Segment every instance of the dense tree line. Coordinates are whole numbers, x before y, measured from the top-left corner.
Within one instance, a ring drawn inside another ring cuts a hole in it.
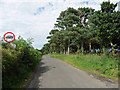
[[[87,52],[91,52],[92,50],[99,49],[100,49],[101,52],[103,49],[104,48],[112,48],[114,51],[114,48],[119,48],[120,44],[119,39],[120,41],[120,13],[119,11],[115,11],[116,6],[117,8],[117,2],[116,4],[110,3],[109,1],[107,2],[103,2],[101,5],[101,10],[95,11],[95,9],[89,8],[81,8],[75,9],[70,7],[66,10],[61,12],[54,25],[54,29],[51,30],[49,34],[51,35],[47,37],[49,43],[45,44],[41,51],[45,54],[48,53],[62,53],[66,54],[73,53],[78,53],[83,52],[81,53]]]

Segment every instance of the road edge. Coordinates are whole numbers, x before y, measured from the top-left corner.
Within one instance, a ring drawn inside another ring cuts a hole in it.
[[[117,88],[113,86],[114,85],[118,84],[117,85],[119,89],[119,85],[118,81],[116,81],[112,79],[101,76],[94,73],[91,73],[78,68],[69,63],[66,62],[60,59],[52,57],[53,56],[45,55],[48,56],[51,58],[59,60],[59,61],[67,64],[77,70],[80,70],[85,72],[91,77],[99,80],[106,83],[106,85],[112,88]],[[113,87],[110,86],[112,85]],[[110,84],[110,85],[109,86],[109,84]]]

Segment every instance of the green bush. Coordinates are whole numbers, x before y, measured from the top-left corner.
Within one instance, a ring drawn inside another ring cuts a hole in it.
[[[41,59],[42,54],[41,53],[41,52],[33,48],[31,44],[32,44],[31,41],[25,41],[23,38],[19,37],[20,38],[12,43],[16,46],[12,46],[11,44],[5,43],[2,44],[2,75],[3,73],[2,78],[3,88],[20,88],[28,78],[30,75],[30,74],[35,68]]]

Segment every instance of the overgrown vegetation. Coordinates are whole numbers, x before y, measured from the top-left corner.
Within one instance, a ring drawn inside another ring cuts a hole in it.
[[[20,37],[12,43],[2,43],[2,82],[3,88],[21,88],[23,85],[27,80],[30,76],[31,72],[33,72],[33,71],[36,67],[41,59],[42,53],[39,51],[33,48],[31,44],[32,44],[31,39],[29,39],[26,41],[21,37]]]
[[[93,73],[100,75],[104,77],[110,78],[118,80],[118,59],[117,59],[110,57],[109,58],[105,55],[100,56],[96,54],[90,54],[84,55],[78,54],[80,55],[76,55],[70,54],[72,55],[58,54],[48,54],[51,56],[55,58],[57,58],[70,64],[80,69],[84,70],[88,72]]]

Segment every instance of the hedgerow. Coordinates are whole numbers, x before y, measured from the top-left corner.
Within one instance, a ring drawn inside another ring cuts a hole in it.
[[[23,85],[25,81],[27,81],[30,75],[30,74],[35,68],[41,59],[42,54],[41,52],[37,50],[32,47],[32,43],[30,39],[26,41],[27,40],[25,40],[21,37],[19,37],[17,41],[16,39],[12,44],[6,43],[2,43],[2,84],[3,88],[21,88]]]

